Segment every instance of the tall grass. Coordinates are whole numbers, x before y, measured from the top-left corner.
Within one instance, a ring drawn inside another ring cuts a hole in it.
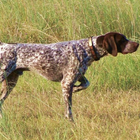
[[[112,56],[104,57],[99,62],[94,62],[87,72],[86,75],[90,82],[90,87],[86,90],[73,94],[73,109],[75,124],[72,124],[68,121],[64,119],[63,110],[64,112],[64,104],[60,86],[60,83],[55,83],[48,81],[37,75],[27,72],[22,76],[20,78],[16,87],[6,101],[3,107],[4,112],[4,116],[2,120],[0,120],[0,140],[25,140],[23,139],[30,140],[68,140],[84,140],[99,139],[104,140],[115,139],[122,140],[127,139],[136,140],[140,139],[140,120],[139,116],[140,112],[140,73],[139,75],[140,67],[140,53],[139,49],[136,53],[125,55],[120,54],[114,58]],[[120,32],[126,35],[130,39],[139,42],[140,32],[140,4],[138,0],[102,0],[98,1],[94,0],[32,0],[0,0],[0,38],[1,42],[21,42],[44,43],[48,43],[85,38],[102,34],[112,31]]]
[[[6,42],[36,42],[47,43],[65,40],[69,40],[82,38],[87,37],[93,35],[97,35],[105,33],[111,31],[117,31],[125,34],[129,37],[138,37],[140,33],[139,32],[139,11],[140,5],[137,0],[118,0],[113,1],[109,0],[103,0],[99,1],[93,0],[85,1],[87,0],[75,0],[69,1],[59,0],[30,0],[32,1],[26,0],[0,0],[0,13],[1,17],[0,24],[1,41]]]

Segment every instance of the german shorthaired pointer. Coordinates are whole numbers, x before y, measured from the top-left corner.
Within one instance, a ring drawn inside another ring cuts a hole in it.
[[[111,32],[104,35],[102,35],[74,41],[70,41],[51,44],[22,44],[18,43],[12,44],[0,43],[0,82],[2,82],[1,90],[0,105],[0,112],[2,118],[2,111],[1,106],[4,101],[15,86],[18,80],[19,75],[23,75],[23,71],[29,70],[34,71],[38,73],[47,79],[54,81],[61,81],[62,90],[66,106],[66,110],[65,114],[68,119],[73,120],[71,108],[72,106],[72,92],[76,92],[85,89],[89,86],[89,82],[84,75],[88,67],[94,61],[98,61],[102,57],[108,54],[108,53],[116,57],[118,52],[124,54],[131,53],[136,51],[139,45],[138,43],[130,41],[123,35],[115,32]],[[76,81],[80,81],[80,85],[74,85]]]

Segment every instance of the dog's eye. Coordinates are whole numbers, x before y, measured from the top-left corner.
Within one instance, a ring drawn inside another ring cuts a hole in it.
[[[120,43],[126,43],[124,42],[128,41],[125,36],[121,38],[119,42]]]
[[[120,40],[121,43],[125,42],[125,39],[124,38]]]

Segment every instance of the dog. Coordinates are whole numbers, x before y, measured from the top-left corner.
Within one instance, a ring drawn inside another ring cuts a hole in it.
[[[23,74],[23,71],[34,71],[49,80],[53,81],[57,81],[61,82],[61,84],[64,100],[66,107],[65,116],[73,122],[72,109],[72,93],[85,89],[89,86],[89,82],[84,75],[88,67],[94,61],[99,61],[100,59],[110,53],[113,56],[117,56],[118,53],[126,54],[128,53],[132,53],[136,51],[139,45],[138,43],[129,40],[122,34],[115,32],[110,32],[103,35],[101,35],[84,39],[56,43],[50,44],[40,44],[16,43],[12,44],[0,43],[0,82],[2,82],[1,90],[0,105],[0,112],[2,118],[2,105],[4,101],[10,93],[15,86],[18,80],[18,77]],[[78,81],[81,83],[78,85],[74,85]]]

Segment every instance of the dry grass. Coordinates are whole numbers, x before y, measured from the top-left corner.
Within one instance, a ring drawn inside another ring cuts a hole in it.
[[[138,91],[130,90],[126,91],[122,91],[110,90],[97,92],[88,90],[74,94],[73,95],[73,111],[75,120],[75,124],[70,123],[69,121],[64,119],[64,104],[63,99],[61,95],[61,89],[55,84],[51,82],[48,82],[45,84],[50,86],[48,87],[37,87],[35,86],[31,87],[32,83],[25,83],[21,88],[22,80],[27,80],[29,76],[27,73],[19,82],[17,87],[6,101],[4,107],[4,117],[1,122],[0,133],[0,138],[3,139],[52,139],[52,140],[65,139],[77,140],[84,139],[88,140],[95,139],[99,139],[103,140],[110,139],[116,139],[120,140],[129,139],[140,139],[140,102],[140,95]],[[41,78],[35,76],[37,79],[34,81],[42,82]],[[34,78],[34,75],[30,75],[31,78]]]

